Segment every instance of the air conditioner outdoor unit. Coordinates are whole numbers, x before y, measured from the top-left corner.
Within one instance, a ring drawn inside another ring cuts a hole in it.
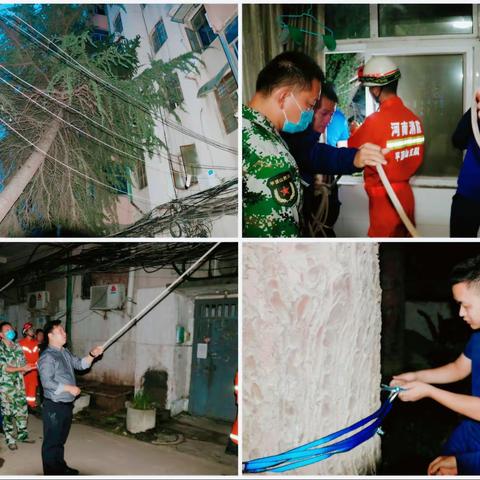
[[[116,310],[121,309],[125,300],[125,285],[121,284],[109,284],[111,285],[93,286],[90,289],[90,310]]]
[[[221,260],[217,259],[213,259],[210,266],[211,270],[212,277],[217,277],[229,275],[233,275],[237,272],[238,268],[238,263],[237,259],[225,259]]]
[[[40,310],[47,308],[50,299],[48,291],[38,291],[36,292],[30,292],[27,297],[27,305],[29,309]]]

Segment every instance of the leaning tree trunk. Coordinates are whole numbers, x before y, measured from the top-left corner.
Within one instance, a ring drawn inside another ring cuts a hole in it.
[[[380,406],[380,339],[381,325],[378,244],[340,243],[307,244],[303,243],[244,244],[243,418],[243,461],[282,452],[339,430],[374,412]],[[298,475],[352,475],[373,473],[380,454],[380,440],[377,436],[349,452],[340,454],[318,463],[289,473]]]
[[[60,128],[60,121],[55,119],[37,144],[35,150],[25,162],[13,176],[0,194],[0,222],[2,222],[8,213],[15,204],[24,191],[28,184],[42,165],[49,150]]]

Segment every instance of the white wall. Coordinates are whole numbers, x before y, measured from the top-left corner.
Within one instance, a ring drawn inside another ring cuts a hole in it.
[[[374,412],[380,404],[380,337],[381,325],[378,244],[312,243],[285,243],[249,243],[244,245],[243,338],[243,461],[282,452],[344,428]],[[380,438],[374,438],[351,451],[291,473],[306,475],[350,475],[373,473],[380,451]]]
[[[415,216],[417,228],[420,236],[425,237],[449,237],[449,225],[451,201],[455,191],[455,187],[429,188],[418,186],[413,186],[415,201]],[[368,197],[364,189],[363,181],[359,182],[355,180],[353,184],[342,184],[339,190],[339,197],[342,204],[339,218],[334,228],[338,237],[366,237],[369,228]]]

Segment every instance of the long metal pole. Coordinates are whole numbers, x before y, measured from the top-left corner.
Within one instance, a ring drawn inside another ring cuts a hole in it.
[[[202,264],[206,259],[220,244],[220,241],[211,248],[190,267],[179,277],[163,291],[153,300],[111,337],[102,345],[103,349],[105,350],[119,338],[136,323],[139,321],[154,308],[178,286],[182,281]]]

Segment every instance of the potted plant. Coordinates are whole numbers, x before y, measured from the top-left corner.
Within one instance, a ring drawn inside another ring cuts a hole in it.
[[[127,410],[126,427],[129,432],[134,433],[140,433],[155,427],[156,419],[156,410],[151,399],[143,390],[139,390],[135,395],[132,402],[126,402]]]

